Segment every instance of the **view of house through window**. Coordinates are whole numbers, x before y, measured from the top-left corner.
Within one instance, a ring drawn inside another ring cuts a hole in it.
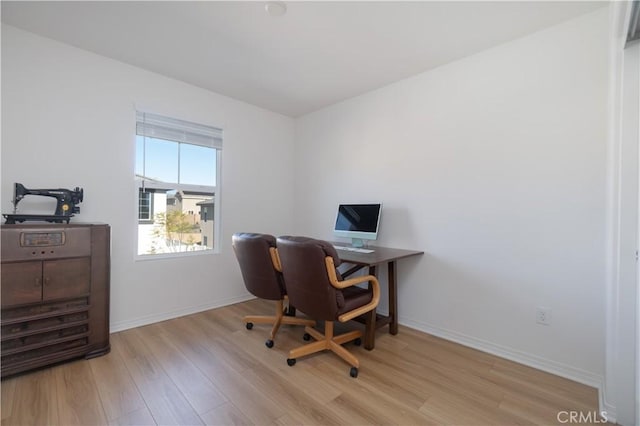
[[[151,114],[137,112],[136,163],[135,174],[138,191],[138,255],[151,255],[215,250],[216,198],[219,167],[219,151],[222,146],[222,134],[220,129]]]

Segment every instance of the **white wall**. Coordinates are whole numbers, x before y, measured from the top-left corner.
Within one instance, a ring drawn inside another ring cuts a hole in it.
[[[111,328],[116,330],[210,307],[227,304],[247,297],[230,244],[232,232],[259,231],[280,234],[290,232],[292,212],[293,119],[283,116],[167,78],[4,25],[2,29],[2,93],[1,204],[2,212],[11,212],[13,183],[18,181],[31,188],[83,187],[85,195],[80,214],[73,221],[109,223],[112,227]],[[221,192],[222,252],[173,260],[135,261],[136,199],[134,180],[135,138],[135,105],[162,114],[224,128],[224,147],[222,155],[222,188]]]
[[[295,169],[295,232],[330,239],[337,203],[380,200],[384,203],[379,245],[425,250],[424,256],[399,262],[399,314],[401,323],[474,346],[594,385],[600,385],[604,371],[605,314],[604,297],[607,70],[607,8],[304,116],[296,121]],[[552,325],[543,327],[534,321],[538,305],[552,309]]]

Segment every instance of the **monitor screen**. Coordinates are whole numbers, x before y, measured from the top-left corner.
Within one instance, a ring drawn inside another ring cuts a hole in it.
[[[374,203],[370,204],[339,204],[338,211],[334,229],[334,236],[352,238],[354,246],[362,245],[362,239],[376,240],[377,236],[381,210],[381,203]]]

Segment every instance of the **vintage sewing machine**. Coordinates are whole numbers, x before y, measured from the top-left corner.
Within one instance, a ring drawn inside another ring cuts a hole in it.
[[[70,218],[81,211],[77,204],[83,201],[83,189],[78,187],[73,190],[65,189],[28,189],[19,183],[15,183],[13,200],[14,208],[14,214],[3,214],[6,219],[6,224],[14,224],[17,222],[23,222],[29,220],[40,221],[44,221],[56,223],[69,222]],[[53,197],[57,199],[57,203],[55,211],[53,215],[32,214],[17,214],[17,205],[26,195],[35,195]]]

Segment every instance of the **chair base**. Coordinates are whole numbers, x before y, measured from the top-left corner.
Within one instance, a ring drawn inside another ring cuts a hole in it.
[[[357,330],[334,336],[334,325],[333,321],[325,321],[325,333],[323,334],[309,326],[305,327],[305,332],[315,339],[316,341],[312,343],[293,349],[289,353],[289,358],[295,365],[295,359],[299,357],[308,355],[325,350],[329,350],[333,352],[353,367],[359,368],[359,360],[341,345],[345,343],[361,338],[363,335],[361,331]]]
[[[277,332],[282,324],[295,325],[302,325],[312,327],[317,323],[313,320],[304,319],[292,316],[288,316],[284,314],[284,305],[283,300],[278,300],[276,303],[276,310],[274,316],[261,316],[249,315],[244,317],[243,321],[247,326],[248,329],[252,328],[248,324],[272,324],[273,326],[270,335],[270,340],[273,341]],[[266,345],[270,347],[274,345],[271,341],[271,346]]]

